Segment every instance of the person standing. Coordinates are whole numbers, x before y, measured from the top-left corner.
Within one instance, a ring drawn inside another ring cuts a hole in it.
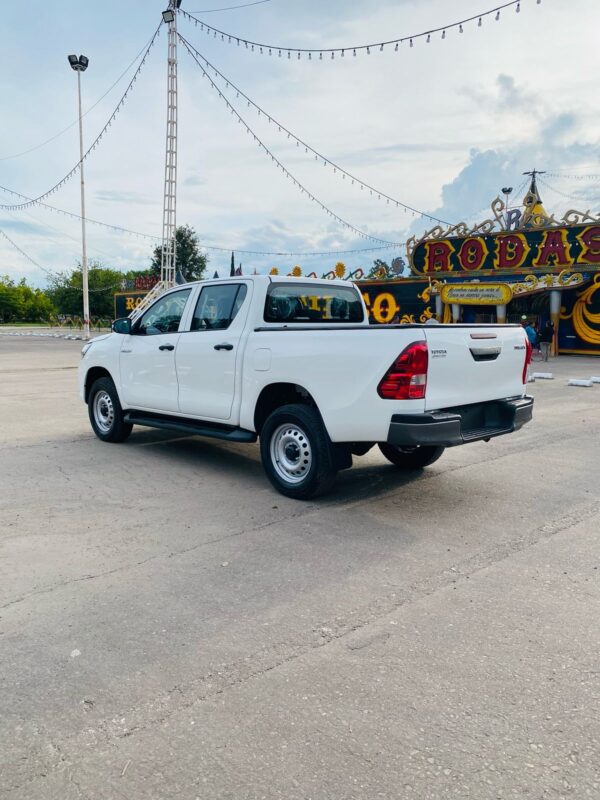
[[[540,332],[540,343],[543,359],[544,361],[548,361],[550,348],[554,338],[554,325],[549,319]]]
[[[536,349],[537,339],[537,333],[535,329],[531,323],[527,323],[525,326],[525,332],[533,349]]]

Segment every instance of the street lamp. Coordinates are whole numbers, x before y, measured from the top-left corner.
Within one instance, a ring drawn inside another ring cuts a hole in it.
[[[509,197],[513,190],[513,187],[503,187],[502,192],[505,197],[505,213],[506,225],[508,229],[508,219],[509,201]]]
[[[85,55],[69,55],[68,60],[71,67],[77,74],[78,90],[79,127],[80,149],[80,173],[81,195],[82,241],[82,277],[83,299],[83,336],[85,340],[89,339],[90,333],[89,290],[88,267],[86,240],[85,207],[84,182],[82,114],[81,89],[81,73],[87,69],[90,60]]]

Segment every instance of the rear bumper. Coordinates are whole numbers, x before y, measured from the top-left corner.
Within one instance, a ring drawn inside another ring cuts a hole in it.
[[[392,417],[387,439],[388,443],[399,446],[413,446],[428,445],[450,447],[503,435],[516,431],[532,419],[533,398],[529,396],[516,399],[496,401],[471,405],[435,412],[414,415],[404,414],[397,414]]]

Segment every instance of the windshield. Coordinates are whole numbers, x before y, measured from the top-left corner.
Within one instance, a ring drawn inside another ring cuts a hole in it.
[[[363,305],[357,291],[351,287],[334,285],[330,286],[307,284],[272,284],[268,291],[263,319],[267,322],[292,323],[361,323],[364,319]]]

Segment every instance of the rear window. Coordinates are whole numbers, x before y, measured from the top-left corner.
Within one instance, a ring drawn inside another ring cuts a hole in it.
[[[269,288],[266,301],[264,316],[265,322],[284,323],[358,323],[364,320],[363,306],[357,291],[350,287],[303,284],[272,284]]]

